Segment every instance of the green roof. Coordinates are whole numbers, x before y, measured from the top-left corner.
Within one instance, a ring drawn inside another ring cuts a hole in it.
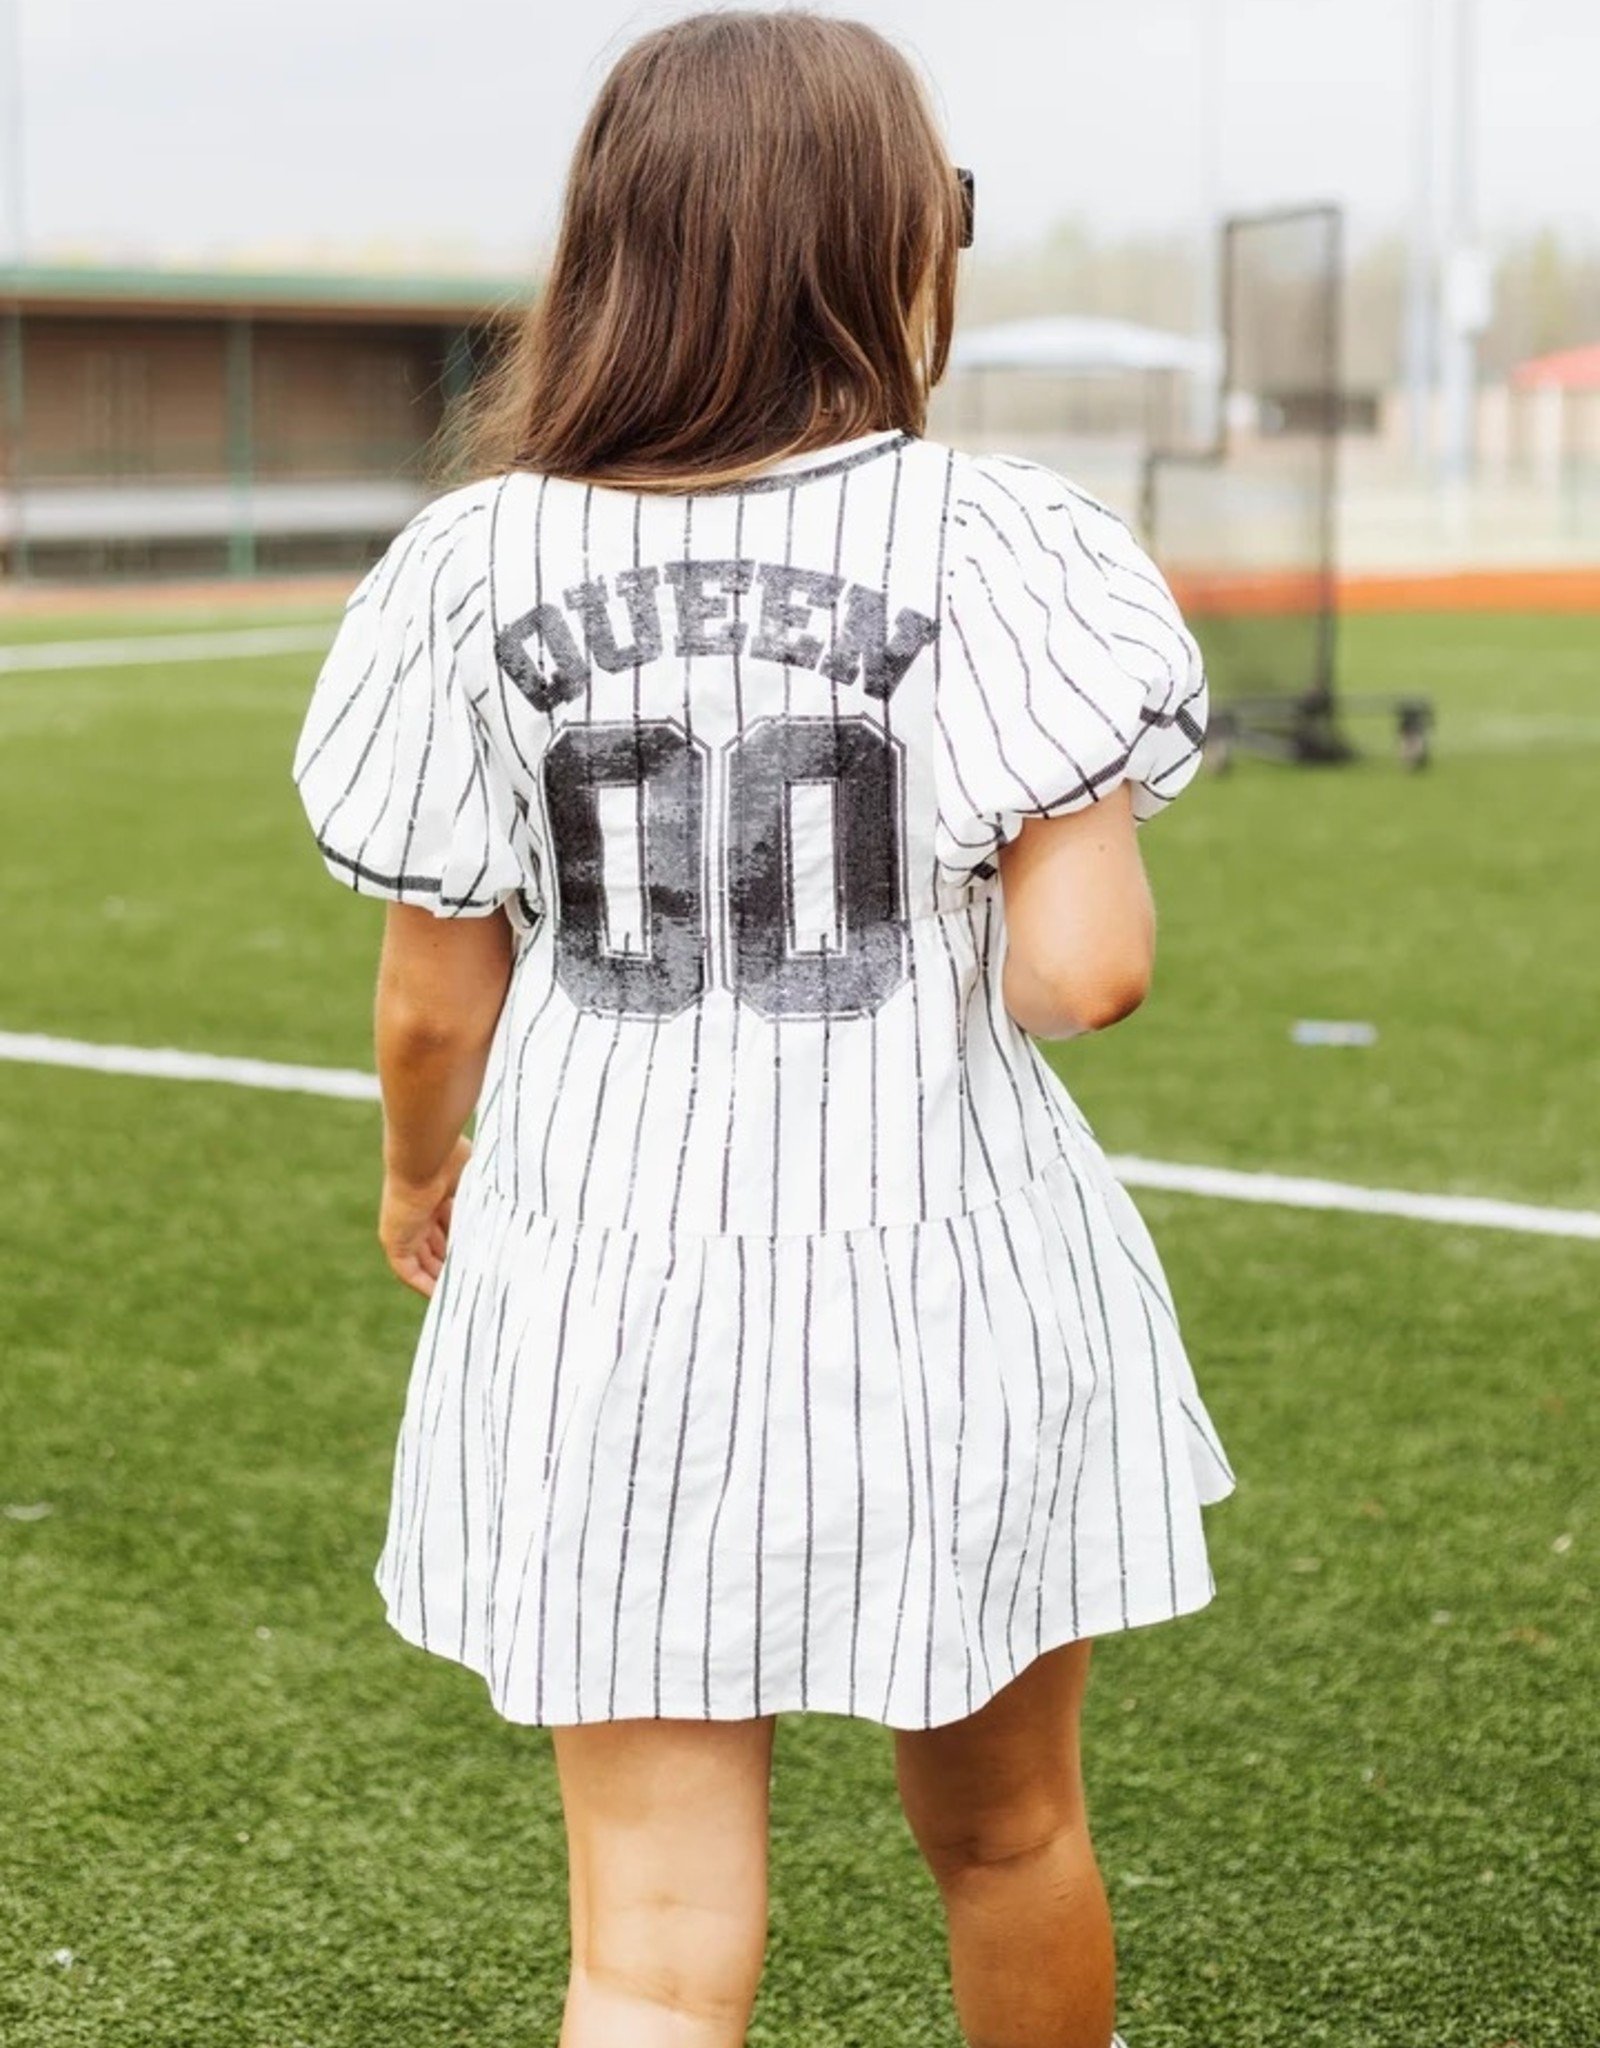
[[[122,302],[236,309],[287,307],[417,314],[439,313],[469,317],[533,296],[532,280],[507,276],[425,275],[405,273],[263,272],[240,269],[194,270],[171,267],[128,268],[75,264],[0,265],[0,300],[111,305]]]

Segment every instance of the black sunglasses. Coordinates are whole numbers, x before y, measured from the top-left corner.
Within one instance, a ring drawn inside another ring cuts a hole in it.
[[[959,246],[965,248],[972,246],[974,237],[975,193],[974,173],[969,169],[957,167],[955,173],[961,193],[962,215],[962,230]]]

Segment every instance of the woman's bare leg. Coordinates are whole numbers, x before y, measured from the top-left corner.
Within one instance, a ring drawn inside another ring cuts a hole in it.
[[[774,1716],[737,1721],[642,1719],[554,1727],[552,1734],[568,1840],[573,1962],[558,2048],[742,2048],[761,1973],[767,1934],[767,1847]]]
[[[929,1730],[895,1730],[896,1774],[905,1815],[943,1898],[948,1927],[953,1996],[969,2048],[1109,2048],[1114,2023],[1115,1949],[1108,1907],[1088,1831],[1080,1769],[1079,1714],[1091,1647],[1087,1640],[1046,1652],[972,1716]]]

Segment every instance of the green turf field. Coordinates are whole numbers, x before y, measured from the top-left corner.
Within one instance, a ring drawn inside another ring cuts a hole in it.
[[[498,1723],[476,1677],[398,1642],[370,1583],[419,1302],[387,1277],[372,1238],[377,1116],[371,1106],[0,1064],[0,1126],[10,1197],[0,1254],[0,1503],[49,1513],[0,1517],[0,2041],[8,2048],[530,2048],[556,2040],[566,1963],[564,1848],[548,1732]],[[1600,1246],[1147,1194],[1201,1381],[1241,1481],[1209,1518],[1220,1597],[1204,1614],[1103,1643],[1088,1718],[1090,1797],[1120,1937],[1129,2048],[1576,2048],[1600,2041],[1593,1383]],[[1431,690],[1441,710],[1436,767],[1408,780],[1379,743],[1367,765],[1313,775],[1253,764],[1199,785],[1145,835],[1163,924],[1157,992],[1129,1024],[1056,1055],[1109,1150],[1414,1188],[1600,1207],[1594,877],[1600,870],[1600,689],[1594,620],[1362,617],[1344,626],[1344,680],[1353,690]],[[4,935],[0,1029],[365,1066],[378,906],[334,889],[308,841],[287,774],[315,658],[0,676]],[[937,1903],[896,1807],[886,1731],[836,1716],[781,1719],[774,1790],[772,1935],[753,2048],[955,2048]],[[1370,1019],[1382,1035],[1371,1050],[1296,1048],[1288,1026],[1301,1016]],[[124,631],[100,616],[56,622],[62,639]]]

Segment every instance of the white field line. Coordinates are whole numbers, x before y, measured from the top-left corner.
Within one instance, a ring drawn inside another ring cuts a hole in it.
[[[0,647],[0,674],[142,665],[260,655],[326,651],[332,640],[335,624],[288,625],[81,641],[49,641]]]
[[[1336,1182],[1308,1177],[1156,1161],[1130,1156],[1111,1156],[1108,1164],[1126,1185],[1270,1205],[1397,1216],[1417,1220],[1600,1241],[1600,1212],[1537,1206],[1484,1197],[1437,1195]]]
[[[359,1100],[379,1100],[377,1076],[362,1071],[298,1065],[161,1048],[145,1048],[85,1042],[36,1034],[0,1032],[0,1060],[84,1069],[101,1073],[189,1081],[213,1081],[257,1089]]]
[[[1125,1185],[1275,1206],[1386,1215],[1445,1224],[1600,1241],[1600,1211],[1553,1208],[1472,1196],[1434,1195],[1295,1176],[1156,1161],[1133,1156],[1108,1155],[1108,1164]],[[117,1046],[33,1034],[0,1032],[0,1060],[164,1079],[219,1082],[252,1088],[364,1101],[379,1100],[378,1078],[364,1071],[296,1065],[170,1049]]]
[[[1600,745],[1600,718],[1591,717],[1531,714],[1523,717],[1465,719],[1459,725],[1441,720],[1439,752],[1441,758],[1465,754],[1508,753],[1564,744],[1585,747]]]

